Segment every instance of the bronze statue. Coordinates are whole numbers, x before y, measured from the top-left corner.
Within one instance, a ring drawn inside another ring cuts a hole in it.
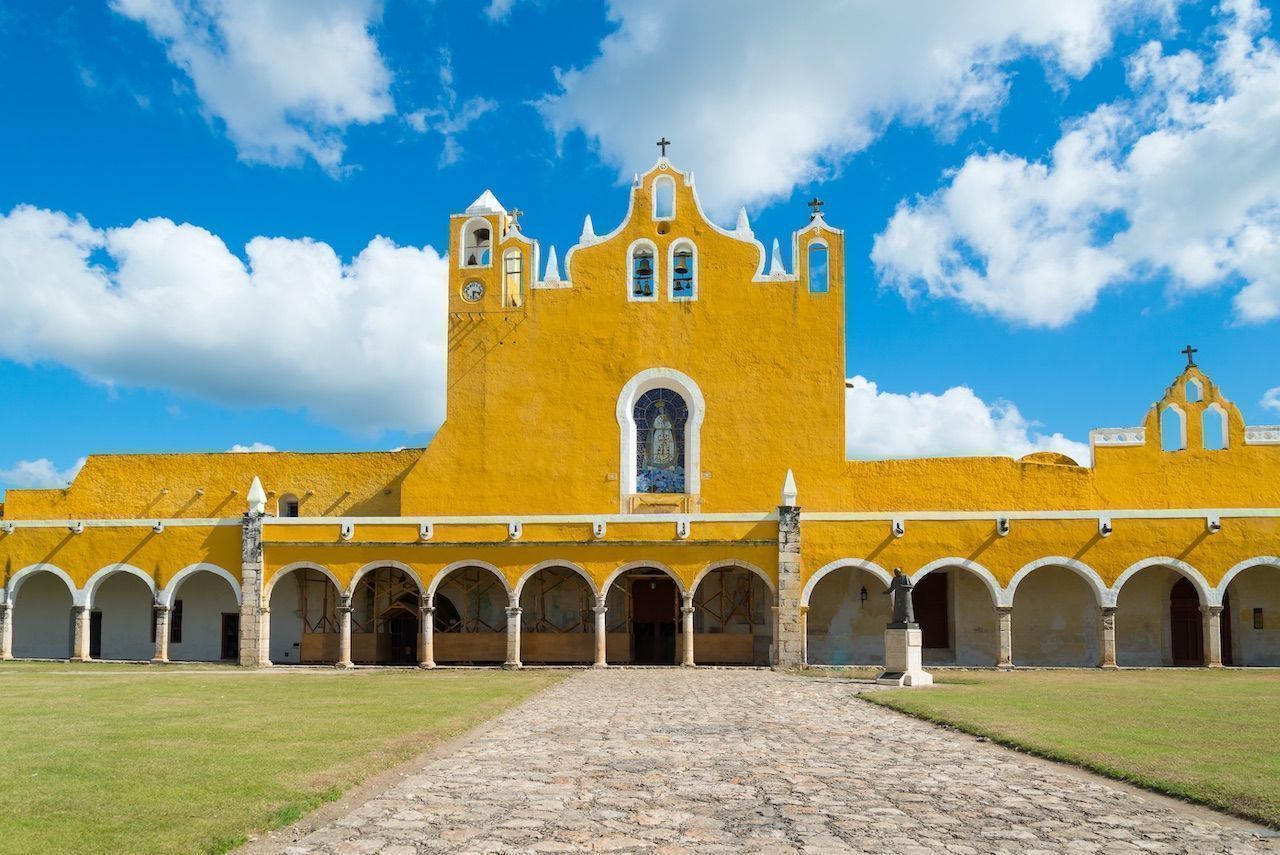
[[[917,626],[915,618],[912,597],[912,583],[900,568],[894,568],[894,575],[887,592],[892,598],[893,612],[889,628],[913,628]]]

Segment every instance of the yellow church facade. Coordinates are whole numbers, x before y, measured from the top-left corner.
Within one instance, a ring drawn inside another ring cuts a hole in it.
[[[94,455],[66,490],[10,490],[0,515],[0,658],[227,660],[245,665],[646,664],[881,664],[892,568],[913,577],[927,663],[972,666],[1280,666],[1280,427],[1245,425],[1239,411],[1187,353],[1187,364],[1137,426],[1093,431],[1089,466],[1049,452],[1024,457],[856,461],[845,460],[844,235],[817,212],[791,238],[791,271],[756,239],[744,215],[728,230],[704,217],[692,179],[664,158],[631,185],[629,212],[614,232],[597,235],[590,220],[562,261],[521,232],[517,217],[488,192],[450,222],[447,418],[426,449],[351,453]]]

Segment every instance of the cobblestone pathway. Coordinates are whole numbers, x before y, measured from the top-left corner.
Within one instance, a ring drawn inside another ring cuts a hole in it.
[[[500,718],[484,733],[345,816],[286,848],[288,853],[645,851],[663,853],[860,851],[885,853],[1180,852],[1276,851],[1234,822],[1223,825],[1163,800],[1132,795],[1063,769],[857,701],[854,685],[751,671],[669,669],[582,671]]]

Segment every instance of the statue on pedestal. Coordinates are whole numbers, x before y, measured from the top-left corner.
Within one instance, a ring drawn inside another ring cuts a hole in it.
[[[892,619],[887,627],[899,629],[917,628],[912,597],[912,583],[900,568],[895,568],[893,578],[890,583],[887,593],[892,597]]]

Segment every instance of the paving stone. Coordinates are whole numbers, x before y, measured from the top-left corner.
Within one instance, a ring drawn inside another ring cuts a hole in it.
[[[1243,829],[1139,795],[860,701],[855,696],[866,686],[752,670],[613,669],[580,672],[497,719],[485,732],[345,816],[280,850],[294,855],[432,852],[554,852],[757,853],[838,852],[907,853],[1276,852],[1266,842]]]

